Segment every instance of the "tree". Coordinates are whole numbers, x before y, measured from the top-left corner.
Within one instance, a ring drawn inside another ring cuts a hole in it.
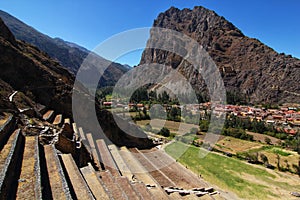
[[[169,137],[170,135],[170,130],[167,128],[163,127],[159,132],[158,134],[164,136],[165,137]]]
[[[207,120],[201,120],[200,123],[200,130],[204,132],[207,132],[209,127],[209,121]]]
[[[264,164],[265,165],[267,166],[269,163],[267,156],[263,154],[260,154],[260,157],[262,161]]]
[[[139,89],[135,90],[131,97],[131,100],[129,101],[133,102],[138,103],[142,101],[147,101],[149,100],[148,95],[147,89],[144,87],[140,87],[142,88],[137,88]]]
[[[265,142],[270,145],[271,145],[271,139],[269,137],[265,137]]]
[[[180,108],[174,107],[172,107],[169,113],[169,117],[168,115],[169,120],[174,121],[181,121],[180,116],[181,118],[181,112]]]
[[[280,162],[280,155],[279,154],[275,154],[278,156],[276,156],[277,160],[277,167],[279,171],[281,171]]]
[[[153,101],[153,100],[157,100],[157,95],[156,91],[150,91],[149,94],[149,99]]]
[[[287,159],[284,160],[284,161],[286,165],[286,167],[289,171],[290,167],[290,166]]]
[[[159,101],[165,104],[167,104],[169,102],[170,98],[167,92],[165,91],[164,90],[162,94],[159,94],[158,98],[159,96]]]
[[[294,168],[298,176],[300,177],[300,158],[299,156],[298,166],[295,164],[293,164],[293,168]]]
[[[247,159],[249,163],[256,164],[258,163],[258,153],[247,153],[246,156],[246,161]]]

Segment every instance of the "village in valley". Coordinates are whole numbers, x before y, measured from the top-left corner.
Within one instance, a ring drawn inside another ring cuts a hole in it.
[[[250,120],[250,122],[256,121],[258,122],[262,122],[266,125],[274,127],[278,133],[285,133],[286,135],[295,136],[300,129],[300,104],[286,104],[270,108],[267,106],[260,105],[256,106],[236,105],[225,105],[215,104],[213,107],[211,102],[207,102],[205,103],[187,105],[163,104],[162,108],[164,112],[169,111],[173,109],[179,109],[186,112],[190,113],[190,115],[199,115],[201,119],[206,119],[207,115],[211,113],[212,109],[216,115],[221,115],[225,113],[228,116],[235,116],[241,119]],[[112,101],[102,101],[103,108],[110,109],[115,112],[139,112],[145,110],[149,112],[152,102],[136,103],[130,103],[127,105],[120,103],[116,103]],[[180,119],[180,121],[189,123],[188,120]],[[115,110],[111,108],[117,108]]]

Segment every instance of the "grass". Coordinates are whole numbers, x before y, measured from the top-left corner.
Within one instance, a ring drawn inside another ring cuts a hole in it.
[[[190,145],[188,150],[186,145],[180,142],[174,142],[165,148],[166,152],[174,158],[180,157],[177,160],[183,164],[188,166],[191,170],[198,174],[199,173],[207,181],[214,184],[223,189],[231,191],[235,193],[240,197],[244,199],[253,199],[254,197],[257,199],[278,199],[282,197],[276,188],[281,188],[286,191],[293,190],[300,190],[300,185],[293,182],[289,183],[288,181],[275,181],[279,177],[274,172],[270,173],[265,169],[254,166],[234,158],[230,158],[214,153],[209,153],[203,158],[198,155],[203,155],[206,151]],[[182,154],[183,150],[186,151]]]
[[[269,150],[269,151],[273,153],[278,154],[281,156],[287,157],[288,156],[292,154],[279,148],[274,147]]]
[[[215,146],[216,149],[220,151],[229,153],[233,153],[233,154],[246,152],[250,154],[263,154],[268,157],[269,164],[273,165],[273,166],[277,167],[277,155],[281,156],[280,157],[280,166],[294,173],[297,171],[293,168],[293,165],[297,165],[298,164],[299,156],[296,152],[294,152],[282,149],[282,148],[271,145],[263,144],[256,142],[242,140],[235,138],[229,137],[225,137],[225,138],[217,142]],[[259,156],[259,160],[262,161],[260,158]]]

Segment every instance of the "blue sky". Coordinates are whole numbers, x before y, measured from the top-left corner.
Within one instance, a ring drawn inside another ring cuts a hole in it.
[[[49,1],[31,0],[15,0],[13,1],[0,1],[0,9],[5,11],[16,17],[40,31],[52,37],[59,37],[65,40],[73,42],[90,49],[94,49],[97,45],[115,34],[131,29],[145,27],[150,27],[159,13],[164,11],[173,6],[180,8],[192,8],[195,6],[201,5],[209,9],[216,11],[219,15],[223,16],[237,26],[245,35],[256,38],[278,51],[300,58],[300,25],[299,20],[300,0],[290,0],[286,1],[278,0],[254,0],[250,1],[242,0],[140,0],[117,0],[113,1],[99,0],[88,0],[84,1],[70,0],[53,0]],[[117,60],[120,62],[132,65],[139,63],[140,52],[136,52]]]

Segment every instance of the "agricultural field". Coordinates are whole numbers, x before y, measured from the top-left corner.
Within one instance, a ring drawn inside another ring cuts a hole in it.
[[[165,148],[165,151],[179,162],[190,169],[195,173],[200,175],[205,180],[225,190],[236,193],[240,198],[247,199],[263,199],[292,199],[290,192],[298,191],[300,190],[299,177],[293,174],[280,172],[276,170],[267,169],[262,166],[253,165],[235,158],[230,158],[217,153],[209,152],[209,153],[205,150],[192,146],[187,147],[186,144],[179,142],[173,142]],[[185,148],[185,153],[181,153]]]
[[[178,135],[182,135],[188,133],[189,133],[192,128],[198,128],[198,126],[196,125],[179,122],[170,121],[166,120],[167,121],[160,119],[154,119],[152,120],[147,120],[137,121],[136,124],[141,127],[143,128],[145,125],[150,124],[151,124],[152,128],[155,129],[159,129],[159,130],[163,127],[164,127],[170,130],[170,132],[176,133]]]
[[[258,153],[258,155],[263,154],[268,157],[268,163],[276,167],[278,162],[278,155],[279,157],[279,166],[285,170],[289,170],[293,172],[296,172],[294,168],[293,169],[293,165],[298,165],[299,159],[299,155],[295,152],[283,149],[278,147],[272,146],[263,146],[262,148],[254,149],[248,151],[248,152],[253,153]]]
[[[263,147],[263,144],[258,143],[244,140],[239,139],[227,136],[222,139],[218,141],[215,147],[218,150],[230,153],[235,154],[239,152],[244,152],[253,149],[257,149]]]
[[[266,138],[269,138],[272,145],[273,144],[279,144],[281,140],[277,138],[262,134],[258,133],[257,133],[246,131],[247,134],[252,135],[253,135],[253,139],[256,141],[263,143],[267,143],[265,141]]]
[[[261,154],[265,155],[268,159],[268,163],[275,167],[277,167],[278,158],[277,155],[279,156],[280,162],[280,167],[284,168],[287,170],[288,169],[293,172],[295,172],[294,168],[293,170],[293,165],[297,165],[299,160],[299,155],[295,152],[283,149],[279,147],[274,146],[256,142],[248,141],[243,140],[227,136],[217,142],[214,148],[219,151],[233,154],[235,155],[239,153],[244,153],[257,154],[258,156],[258,160],[262,162],[261,158],[260,157]]]

